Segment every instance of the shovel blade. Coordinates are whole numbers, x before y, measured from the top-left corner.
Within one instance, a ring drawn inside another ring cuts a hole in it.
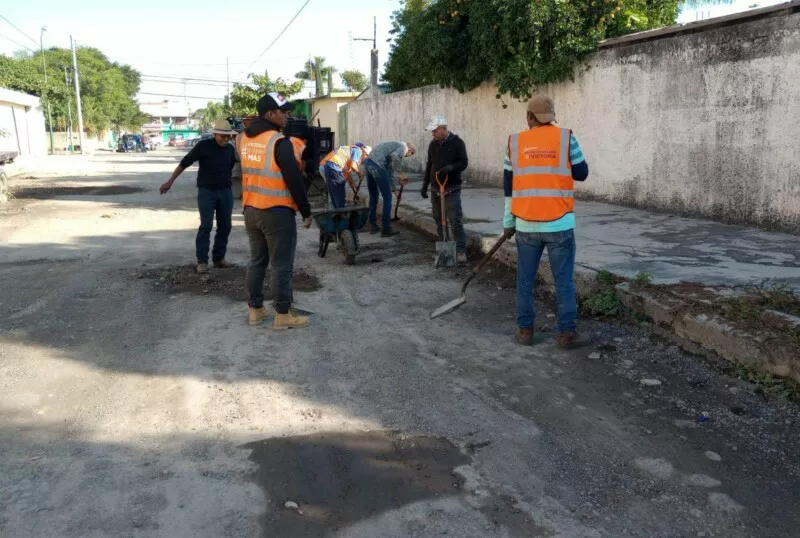
[[[436,242],[436,251],[437,255],[435,267],[457,267],[456,243],[453,241],[442,241],[440,242]]]
[[[466,302],[466,298],[463,295],[455,299],[435,310],[431,313],[430,318],[433,319],[439,317],[448,313],[456,309],[462,305]]]

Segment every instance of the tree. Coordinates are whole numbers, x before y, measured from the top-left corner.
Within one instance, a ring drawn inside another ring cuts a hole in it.
[[[366,75],[357,70],[348,70],[343,72],[342,72],[340,76],[347,90],[353,92],[360,92],[364,90],[368,87],[368,81]]]
[[[315,56],[314,58],[305,62],[303,70],[295,74],[295,77],[301,80],[315,81],[315,93],[318,97],[324,94],[324,90],[323,81],[328,69],[325,65],[325,58],[323,57]],[[329,84],[329,90],[331,85]]]
[[[338,70],[332,66],[328,66],[323,69],[323,73],[327,78],[327,86],[329,95],[333,93],[336,89],[333,82],[333,76]]]
[[[198,119],[200,131],[208,131],[212,128],[215,121],[222,119],[227,119],[229,115],[229,107],[224,103],[218,103],[209,101],[205,108],[199,109],[193,114],[193,119]]]
[[[109,128],[138,130],[147,119],[138,108],[135,98],[140,86],[140,73],[129,66],[111,62],[98,48],[80,47],[76,52],[80,75],[81,94],[85,128],[91,134],[97,134]],[[65,128],[67,121],[67,102],[71,104],[73,113],[76,109],[72,81],[68,85],[64,77],[64,68],[72,73],[72,54],[70,49],[52,48],[30,54],[17,53],[14,58],[0,56],[0,86],[36,95],[48,100],[51,105],[54,127]],[[44,54],[48,71],[48,82],[45,88],[41,54]]]
[[[257,101],[264,95],[271,92],[277,92],[288,98],[300,92],[303,87],[303,81],[297,81],[289,83],[280,78],[272,80],[265,70],[264,75],[258,75],[254,73],[249,73],[248,78],[251,82],[247,84],[234,83],[231,95],[231,105],[233,110],[233,114],[237,116],[254,115],[257,113],[256,106]]]
[[[502,94],[507,92],[518,98],[528,98],[536,86],[570,79],[578,62],[596,50],[601,39],[673,24],[684,0],[600,0],[589,2],[573,2],[559,0],[406,0],[392,18],[393,41],[384,76],[395,91],[433,84],[455,88],[462,92],[473,89],[485,81],[493,80]]]

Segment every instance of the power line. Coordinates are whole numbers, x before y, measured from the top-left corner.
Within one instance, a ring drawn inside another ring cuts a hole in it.
[[[35,45],[39,45],[39,42],[38,42],[33,38],[21,30],[5,17],[1,15],[0,14],[0,18],[4,20],[21,34],[31,40]]]
[[[176,94],[169,94],[146,92],[138,92],[139,95],[147,95],[167,97],[178,97],[183,98],[202,99],[211,100],[224,101],[223,98],[203,96],[180,95]]]
[[[226,83],[210,82],[200,82],[184,81],[172,80],[146,79],[142,78],[141,83],[162,84],[176,84],[181,85],[183,84],[200,86],[219,87],[227,87]]]
[[[266,52],[273,46],[294,21],[301,13],[311,0],[307,0],[301,7],[295,15],[272,42],[268,45],[266,49],[260,54],[258,58],[249,64],[246,70],[250,68],[254,64],[261,59]]]
[[[2,34],[0,34],[0,38],[4,38],[19,46],[24,48],[31,52],[35,52],[34,50],[20,43],[9,37]]]
[[[193,76],[181,76],[167,75],[145,74],[141,74],[141,77],[148,78],[154,78],[174,80],[183,81],[193,81],[212,82],[227,83],[227,79],[206,78]],[[239,81],[231,81],[232,83],[247,84],[251,84],[251,82]]]

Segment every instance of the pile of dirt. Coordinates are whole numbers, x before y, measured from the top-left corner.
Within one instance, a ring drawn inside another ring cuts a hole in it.
[[[247,293],[245,288],[246,266],[240,266],[224,269],[218,269],[210,265],[208,274],[197,274],[195,265],[178,265],[164,266],[148,269],[143,267],[142,271],[135,273],[133,278],[151,280],[156,288],[168,294],[185,293],[191,293],[201,295],[215,295],[227,297],[236,301],[247,301]],[[303,269],[295,268],[293,276],[293,287],[294,291],[309,292],[317,291],[322,287],[317,277]],[[265,297],[269,298],[269,270],[265,279]]]

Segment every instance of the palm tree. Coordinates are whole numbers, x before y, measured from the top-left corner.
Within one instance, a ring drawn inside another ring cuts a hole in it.
[[[325,58],[323,57],[316,56],[304,63],[304,70],[295,74],[295,77],[301,80],[307,80],[314,81],[316,86],[316,95],[320,96],[324,94],[323,81],[323,77],[328,69],[325,65]]]
[[[334,66],[329,66],[324,68],[323,74],[327,77],[327,82],[328,94],[332,94],[335,90],[333,79],[333,75],[339,71]]]

